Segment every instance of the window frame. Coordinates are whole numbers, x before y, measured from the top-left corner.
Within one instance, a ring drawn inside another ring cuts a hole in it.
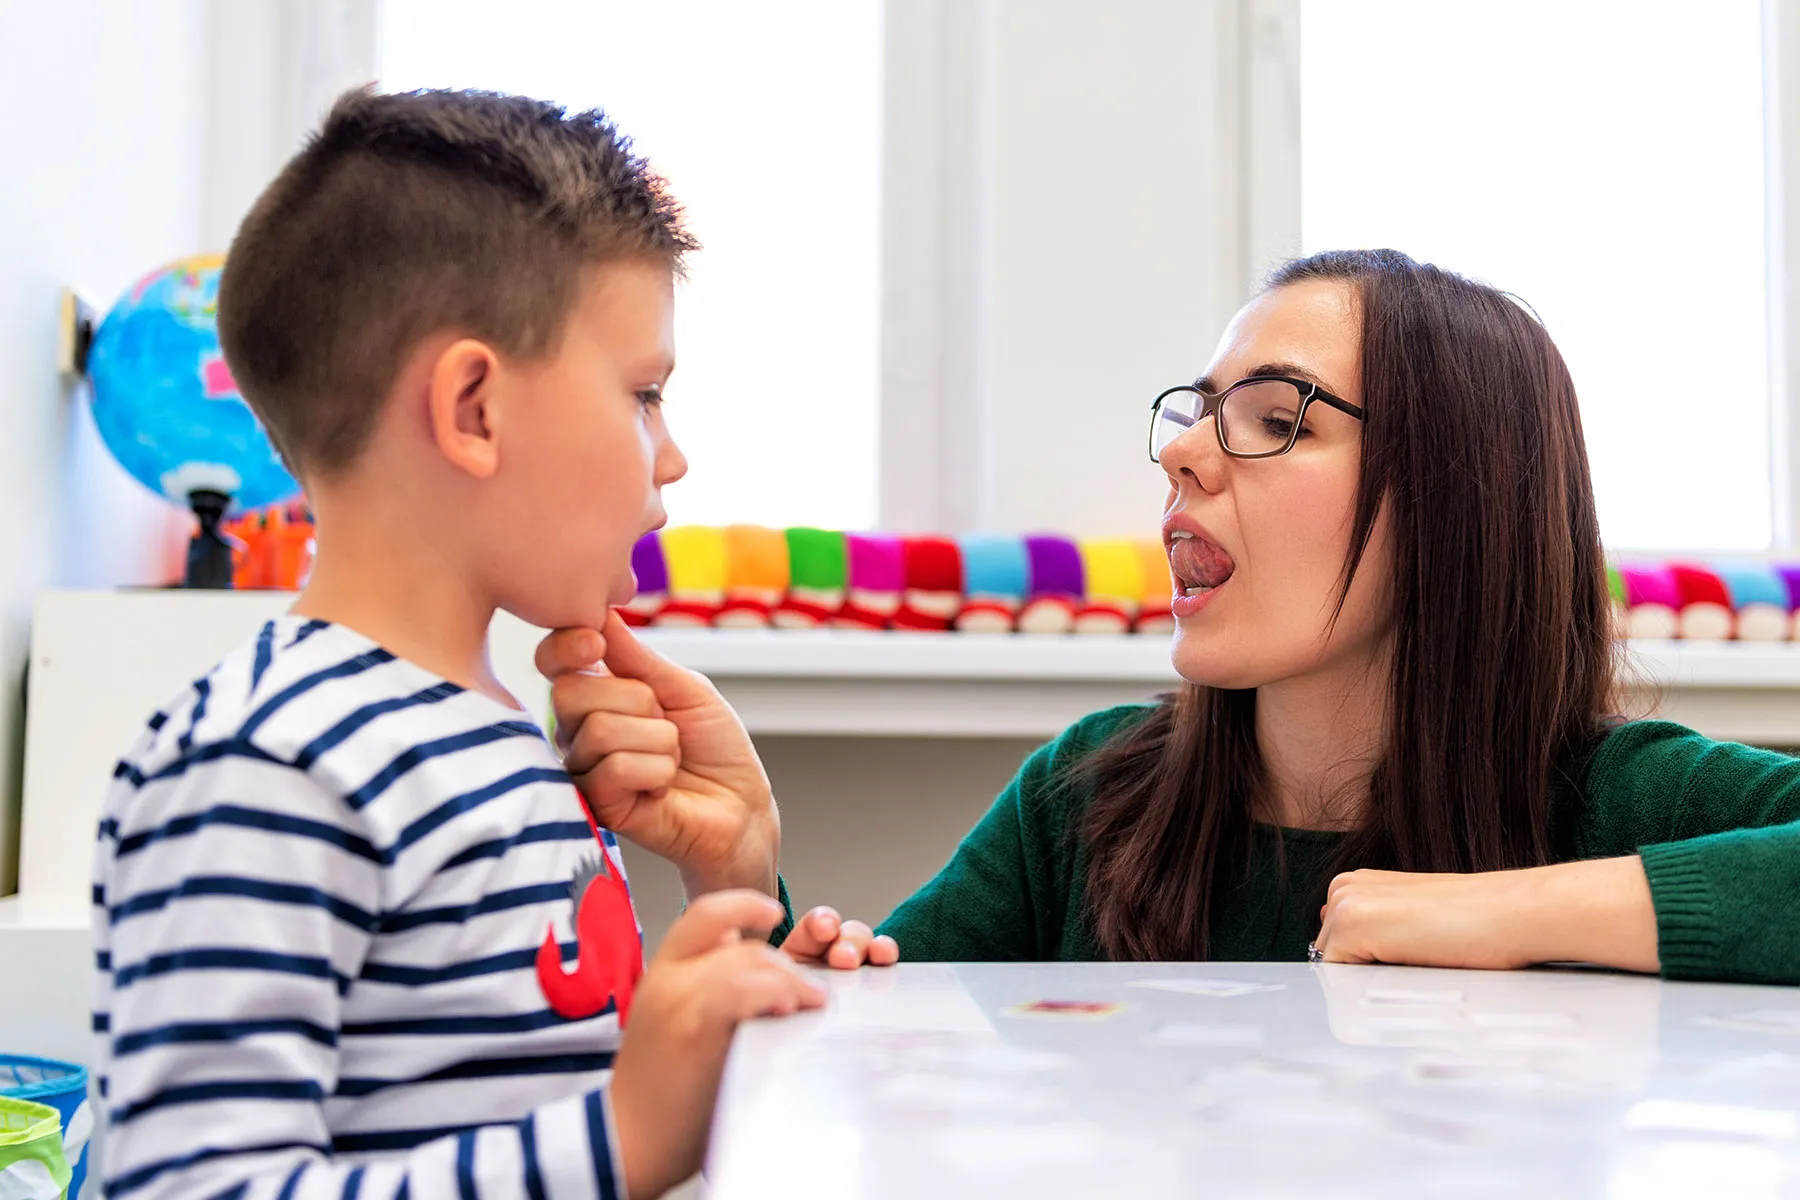
[[[1800,297],[1792,294],[1800,281],[1800,12],[1775,0],[1761,0],[1764,94],[1766,330],[1769,386],[1771,542],[1764,551],[1732,551],[1703,547],[1645,549],[1628,545],[1608,545],[1609,555],[1666,559],[1694,558],[1783,559],[1800,553],[1800,415],[1795,412],[1796,397],[1800,397]],[[1284,204],[1294,206],[1289,254],[1299,247],[1299,153],[1300,0],[1236,0],[1254,14],[1258,33],[1245,56],[1253,76],[1246,93],[1245,135],[1264,165],[1246,172],[1251,213],[1280,213]],[[1246,224],[1246,243],[1260,251],[1277,244],[1266,229],[1259,235],[1250,217]],[[1265,266],[1278,254],[1262,258]]]

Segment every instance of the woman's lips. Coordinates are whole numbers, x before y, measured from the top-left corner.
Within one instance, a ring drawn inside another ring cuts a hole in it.
[[[1235,562],[1227,551],[1208,539],[1178,528],[1171,532],[1168,543],[1171,571],[1177,589],[1171,605],[1171,612],[1177,619],[1197,614],[1229,580],[1235,572]]]

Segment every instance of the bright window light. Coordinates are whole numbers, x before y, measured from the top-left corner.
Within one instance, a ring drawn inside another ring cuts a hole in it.
[[[1613,550],[1764,550],[1772,541],[1771,432],[1767,329],[1762,41],[1757,0],[1508,0],[1504,3],[1445,3],[1441,0],[1302,0],[1303,239],[1305,250],[1389,246],[1494,284],[1523,298],[1539,313],[1568,361],[1580,395],[1604,538]]]
[[[667,421],[692,464],[689,477],[664,493],[672,522],[867,527],[876,519],[880,221],[881,15],[879,0],[785,0],[777,5],[711,0],[647,3],[593,0],[385,0],[380,86],[391,91],[430,87],[471,87],[529,94],[577,109],[601,107],[631,136],[688,210],[691,227],[703,244],[677,294],[677,370],[668,391]]]

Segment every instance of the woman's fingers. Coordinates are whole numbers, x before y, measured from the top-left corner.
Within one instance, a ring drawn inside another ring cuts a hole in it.
[[[616,714],[629,717],[662,718],[663,710],[648,684],[638,680],[622,678],[603,673],[578,671],[559,675],[552,680],[551,695],[559,748],[567,752],[582,729],[598,714]]]
[[[681,755],[680,733],[672,722],[656,717],[609,712],[596,712],[589,715],[569,738],[564,755],[565,767],[574,775],[585,774],[614,753],[633,752],[662,756],[679,766]]]
[[[820,907],[811,910],[800,919],[782,946],[783,952],[798,961],[818,963],[840,970],[853,970],[863,965],[888,966],[899,960],[899,949],[893,938],[885,936],[876,937],[865,922],[842,919],[833,908]]]
[[[826,963],[834,969],[853,970],[866,963],[873,932],[865,922],[850,920],[843,923],[837,940],[826,953]]]

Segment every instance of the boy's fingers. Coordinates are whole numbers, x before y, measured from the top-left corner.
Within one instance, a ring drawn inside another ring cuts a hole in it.
[[[896,939],[886,935],[878,935],[870,943],[867,956],[868,964],[875,966],[891,966],[899,962],[900,952]]]
[[[686,708],[706,702],[712,695],[710,689],[699,676],[669,661],[642,643],[615,609],[610,613],[603,635],[605,650],[602,662],[614,675],[641,681],[650,686],[659,701],[669,707]]]
[[[598,711],[589,715],[567,741],[563,762],[571,775],[584,775],[609,755],[621,752],[638,752],[665,756],[678,766],[680,761],[680,734],[676,726],[668,720]]]
[[[715,982],[715,994],[725,1010],[718,1015],[726,1021],[738,1022],[770,1015],[787,1015],[799,1010],[822,1007],[825,1002],[825,991],[765,946],[747,945],[721,951],[720,973],[724,976]]]
[[[765,894],[747,889],[734,889],[709,893],[694,900],[665,936],[657,958],[676,960],[694,957],[718,947],[728,931],[741,930],[764,936],[780,922],[784,914],[781,904]]]
[[[535,665],[540,674],[552,681],[566,673],[592,667],[601,661],[606,651],[605,641],[599,632],[590,628],[572,627],[553,631],[540,641],[535,653]]]
[[[822,906],[810,910],[799,920],[782,945],[781,950],[796,960],[822,961],[839,936],[842,920],[834,909]]]

